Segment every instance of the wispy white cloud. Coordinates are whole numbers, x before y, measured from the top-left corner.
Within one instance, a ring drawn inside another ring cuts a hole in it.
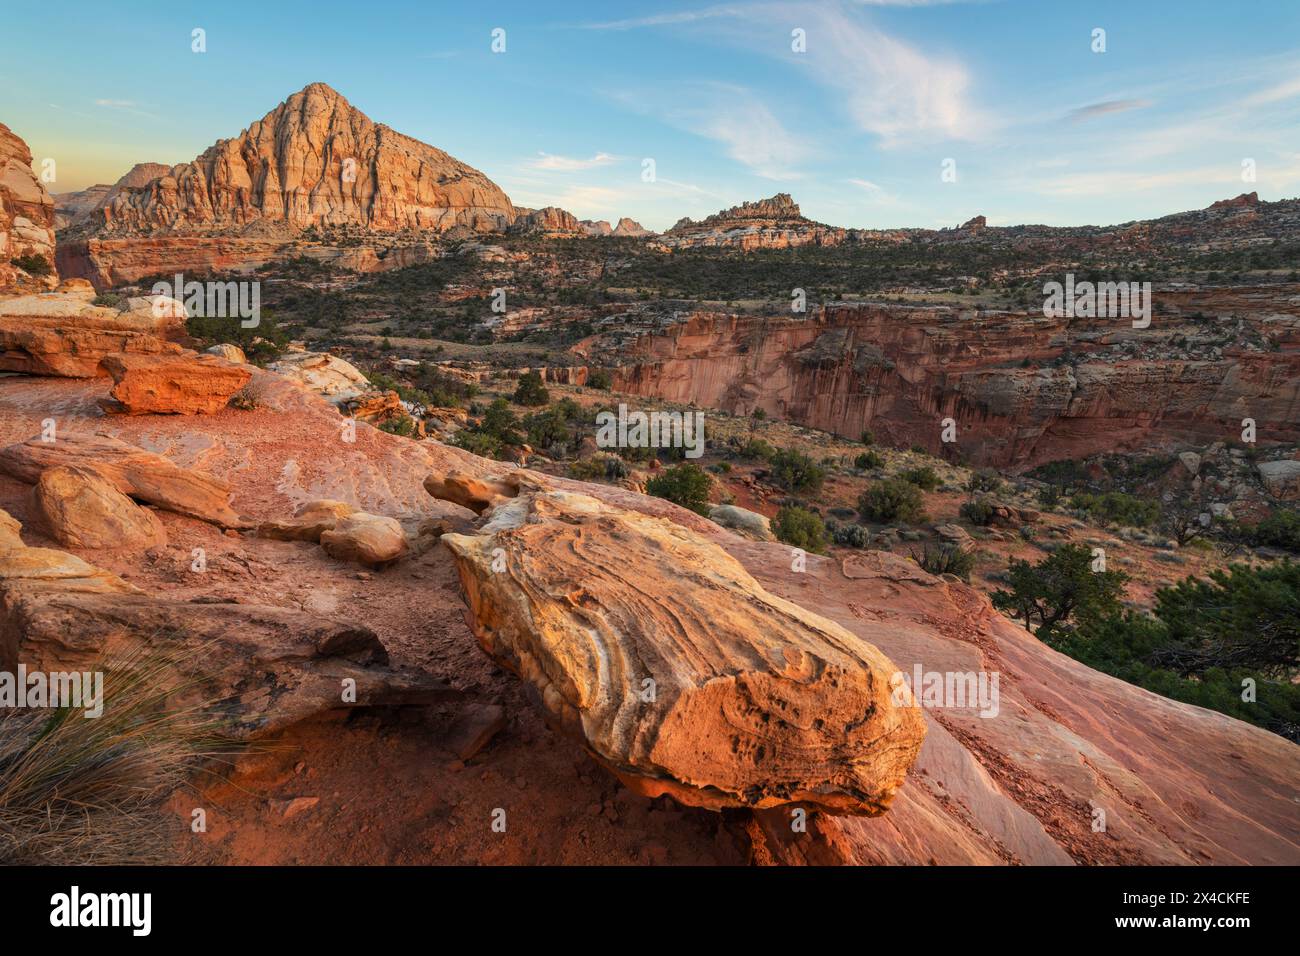
[[[528,161],[526,165],[530,168],[540,170],[566,172],[587,170],[619,162],[622,158],[609,153],[599,152],[589,158],[579,158],[539,152],[537,157]]]

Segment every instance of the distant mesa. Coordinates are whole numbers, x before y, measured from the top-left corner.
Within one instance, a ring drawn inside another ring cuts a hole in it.
[[[1260,202],[1256,190],[1248,193],[1241,194],[1234,198],[1216,201],[1209,206],[1209,210],[1254,208],[1258,206]]]
[[[848,231],[808,219],[801,214],[799,207],[789,193],[778,193],[772,197],[731,207],[697,222],[689,218],[680,219],[659,241],[660,246],[667,249],[701,247],[734,247],[744,249],[787,248],[806,245],[835,245],[845,240]]]

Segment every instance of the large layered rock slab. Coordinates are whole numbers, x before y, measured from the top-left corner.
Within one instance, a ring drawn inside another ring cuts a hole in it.
[[[290,609],[223,602],[188,603],[156,599],[71,555],[47,549],[15,548],[0,551],[0,669],[13,672],[21,661],[31,670],[62,671],[95,669],[121,661],[167,661],[170,675],[171,707],[201,707],[214,717],[213,733],[241,740],[275,732],[321,712],[357,706],[428,705],[451,694],[437,679],[392,669],[385,648],[371,629]]]
[[[526,680],[551,724],[581,741],[591,754],[635,791],[648,795],[668,794],[686,804],[715,808],[802,804],[852,815],[883,813],[917,755],[925,732],[919,712],[893,704],[889,681],[896,668],[878,649],[832,622],[765,591],[734,559],[707,538],[676,523],[611,506],[583,494],[534,488],[498,504],[478,535],[448,534],[441,538],[454,554],[470,610],[470,623],[485,652]]]
[[[0,449],[0,473],[34,485],[46,469],[62,465],[80,465],[104,475],[118,491],[134,499],[224,527],[245,527],[250,524],[234,511],[229,504],[231,489],[227,481],[191,469],[181,468],[165,458],[107,435],[59,434],[53,443],[36,438]]]
[[[225,408],[231,399],[252,377],[251,369],[218,356],[185,350],[167,355],[109,355],[102,360],[101,367],[111,374],[115,383],[103,405],[107,411],[126,414],[213,414]]]
[[[88,378],[107,374],[100,363],[110,355],[143,356],[179,355],[182,349],[171,340],[184,336],[185,312],[183,304],[166,297],[141,297],[129,299],[123,309],[93,305],[94,289],[83,279],[66,280],[55,292],[0,298],[0,371],[61,377]]]
[[[38,515],[55,540],[66,546],[95,549],[106,548],[145,548],[165,543],[166,535],[160,521],[153,512],[136,504],[99,471],[89,467],[73,465],[50,468],[41,474],[33,490],[33,497]]]

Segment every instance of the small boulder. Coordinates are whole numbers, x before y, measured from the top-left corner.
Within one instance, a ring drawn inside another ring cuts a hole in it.
[[[292,519],[263,522],[256,527],[258,537],[289,541],[293,540],[319,542],[323,533],[333,529],[339,520],[355,513],[356,508],[343,502],[331,500],[316,500],[300,505]]]
[[[59,543],[70,547],[131,549],[152,547],[166,543],[165,529],[153,512],[138,505],[117,489],[111,481],[92,467],[71,465],[51,468],[42,473],[33,489],[33,500],[40,519]]]
[[[733,505],[714,505],[709,512],[709,518],[716,523],[754,540],[769,541],[775,539],[767,516]]]
[[[1300,460],[1283,459],[1269,462],[1261,462],[1257,466],[1261,480],[1271,495],[1280,500],[1289,500],[1300,498]]]
[[[408,552],[409,546],[401,526],[394,518],[359,512],[355,512],[338,520],[333,528],[320,534],[320,544],[330,556],[340,560],[352,561],[371,566],[383,565],[397,560]]]
[[[214,355],[236,364],[248,364],[246,356],[242,349],[237,346],[226,343],[210,346],[204,353]]]
[[[212,414],[224,409],[232,398],[252,377],[249,369],[213,355],[201,355],[187,351],[168,355],[109,355],[102,360],[101,367],[114,377],[115,384],[108,399],[100,401],[106,411],[129,414]]]

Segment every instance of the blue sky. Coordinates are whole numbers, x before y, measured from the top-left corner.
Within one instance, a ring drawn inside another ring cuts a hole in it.
[[[940,2],[532,3],[338,2],[106,3],[66,1],[9,8],[0,42],[0,119],[28,141],[37,160],[56,160],[55,193],[115,179],[137,161],[187,162],[217,139],[232,136],[309,82],[326,81],[374,119],[439,147],[489,174],[521,206],[559,205],[584,218],[632,217],[655,229],[780,191],[790,192],[811,218],[852,227],[946,226],[983,213],[991,223],[1105,224],[1163,215],[1255,189],[1268,200],[1300,195],[1300,0],[1228,2]],[[207,53],[191,52],[191,30],[206,30]],[[493,28],[505,29],[506,52],[491,52]],[[641,180],[644,159],[655,160],[655,182]],[[805,31],[806,52],[791,49],[795,29]],[[1105,53],[1092,52],[1097,28],[1105,30]],[[956,181],[942,181],[945,160],[952,160]],[[1245,160],[1253,161],[1255,181],[1242,180]]]

